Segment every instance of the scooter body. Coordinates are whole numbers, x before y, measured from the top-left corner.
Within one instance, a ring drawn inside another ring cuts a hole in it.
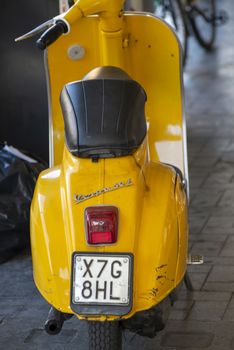
[[[71,25],[71,31],[49,47],[45,55],[47,68],[50,108],[50,169],[42,172],[37,182],[31,209],[31,239],[34,279],[37,287],[42,295],[55,309],[67,314],[74,314],[80,319],[100,321],[129,320],[139,313],[151,310],[170,296],[182,281],[186,270],[188,233],[187,218],[187,162],[185,124],[183,114],[183,89],[180,46],[176,35],[168,25],[159,19],[142,13],[127,13],[123,15],[121,30],[110,32],[103,29],[99,16],[84,17]],[[92,69],[101,66],[113,66],[121,68],[144,88],[147,96],[146,110],[147,134],[140,146],[130,155],[92,160],[88,158],[77,157],[69,151],[64,138],[64,127],[62,111],[59,101],[61,91],[66,84],[82,79]],[[87,241],[87,224],[86,220],[87,208],[105,208],[111,206],[117,208],[118,233],[116,242],[112,244],[91,245]],[[79,281],[81,275],[83,287],[76,294],[76,286]],[[106,257],[110,262],[109,272],[104,272]],[[124,291],[119,292],[118,285],[126,284]],[[125,275],[125,282],[118,276]]]
[[[173,291],[183,278],[186,265],[187,243],[186,239],[187,229],[186,197],[180,177],[172,167],[147,161],[147,154],[146,143],[135,155],[139,163],[131,156],[117,159],[103,159],[94,164],[90,160],[78,159],[70,155],[66,149],[63,160],[63,165],[55,167],[42,173],[37,185],[32,206],[31,219],[31,239],[33,260],[34,278],[37,286],[44,298],[57,309],[66,313],[76,311],[75,303],[71,303],[71,290],[72,256],[74,252],[100,253],[100,257],[108,253],[115,254],[125,253],[130,254],[134,257],[132,263],[132,299],[126,309],[121,306],[119,311],[99,310],[98,306],[76,313],[80,318],[94,315],[96,319],[115,319],[120,317],[130,317],[139,311],[148,309],[157,304]],[[117,243],[107,246],[91,246],[87,245],[84,223],[84,212],[87,206],[103,206],[113,204],[119,208],[119,230]],[[113,188],[120,184],[115,190],[95,195],[95,192]],[[84,199],[78,202],[74,199],[76,194],[82,195]]]

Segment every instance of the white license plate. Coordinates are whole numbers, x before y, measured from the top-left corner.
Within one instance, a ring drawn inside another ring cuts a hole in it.
[[[73,280],[72,297],[73,303],[85,304],[95,304],[116,305],[118,304],[125,305],[129,304],[130,298],[131,259],[130,255],[115,255],[79,254],[80,253],[74,255],[73,266]]]

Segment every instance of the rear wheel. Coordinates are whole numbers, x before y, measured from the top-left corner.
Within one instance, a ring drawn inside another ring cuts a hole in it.
[[[189,16],[193,31],[197,39],[201,46],[208,50],[212,49],[215,40],[216,28],[216,7],[215,0],[191,0],[188,2],[190,5],[190,12]]]
[[[119,322],[105,322],[90,321],[88,322],[89,342],[89,350],[121,350],[122,348],[122,330]]]

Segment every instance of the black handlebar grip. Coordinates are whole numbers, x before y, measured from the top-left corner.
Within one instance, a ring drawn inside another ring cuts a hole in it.
[[[68,31],[68,27],[67,27],[66,23],[60,20],[61,21],[58,21],[51,27],[45,31],[37,41],[36,44],[37,47],[42,50],[45,50],[47,46],[48,46],[57,40],[60,36]]]

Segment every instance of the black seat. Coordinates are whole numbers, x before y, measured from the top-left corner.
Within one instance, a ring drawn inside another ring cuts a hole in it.
[[[122,70],[116,67],[102,67],[92,70],[83,80],[70,83],[64,86],[60,98],[64,118],[66,142],[69,150],[75,156],[86,158],[91,157],[103,158],[121,156],[127,155],[133,153],[141,144],[146,134],[146,123],[144,109],[146,98],[146,94],[144,90],[137,82],[133,80]]]

